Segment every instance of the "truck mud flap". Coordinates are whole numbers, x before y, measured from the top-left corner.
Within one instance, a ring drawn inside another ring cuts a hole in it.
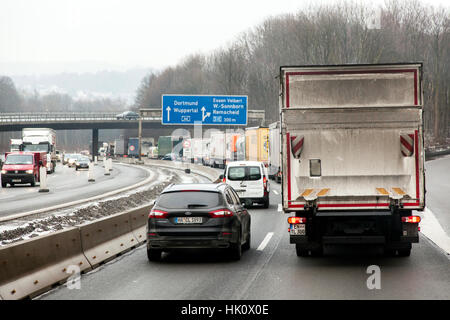
[[[324,236],[322,239],[322,243],[325,244],[385,244],[386,240],[384,236]]]
[[[16,300],[35,296],[49,289],[52,285],[64,282],[70,277],[77,277],[76,272],[80,272],[92,269],[82,251],[80,233],[78,228],[72,228],[67,230],[57,232],[21,242],[16,244],[12,244],[0,249],[0,294],[3,299],[8,300]]]

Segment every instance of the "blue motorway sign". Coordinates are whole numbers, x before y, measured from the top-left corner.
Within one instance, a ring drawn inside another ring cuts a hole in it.
[[[198,95],[162,95],[162,124],[173,125],[186,125],[198,123],[205,125],[247,125],[247,118],[248,96],[220,96]]]

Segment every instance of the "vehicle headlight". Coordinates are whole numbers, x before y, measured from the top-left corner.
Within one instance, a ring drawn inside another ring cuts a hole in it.
[[[26,173],[29,174],[33,174],[33,170],[32,169],[30,170],[26,170]]]
[[[5,170],[1,170],[2,175],[3,174],[5,174],[9,171]]]

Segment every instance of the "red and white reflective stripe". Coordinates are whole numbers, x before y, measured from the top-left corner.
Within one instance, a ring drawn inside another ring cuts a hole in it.
[[[304,137],[302,136],[292,136],[290,137],[291,141],[291,146],[293,155],[295,159],[299,159],[303,148],[304,141]]]
[[[411,157],[414,152],[414,134],[401,134],[400,137],[401,152],[404,157]]]

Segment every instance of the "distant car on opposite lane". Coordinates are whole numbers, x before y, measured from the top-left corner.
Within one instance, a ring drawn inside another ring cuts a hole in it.
[[[182,248],[222,248],[228,251],[233,259],[237,260],[241,259],[242,251],[250,249],[250,230],[251,218],[249,213],[242,205],[238,196],[231,186],[223,183],[217,184],[208,183],[202,184],[180,184],[167,186],[158,197],[149,215],[147,227],[147,253],[149,261],[156,261],[160,260],[162,252]]]
[[[116,115],[117,120],[135,120],[139,119],[139,115],[135,112],[131,111],[126,111],[124,112]]]

